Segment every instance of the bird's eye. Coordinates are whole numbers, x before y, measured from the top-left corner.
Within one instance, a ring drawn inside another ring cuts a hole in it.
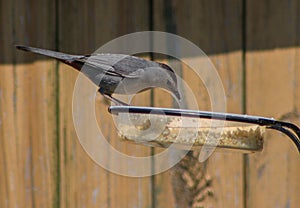
[[[173,84],[168,80],[167,81],[167,85],[170,86]]]

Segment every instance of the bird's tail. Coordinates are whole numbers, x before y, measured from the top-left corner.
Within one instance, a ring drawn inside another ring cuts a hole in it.
[[[59,52],[43,49],[31,47],[19,45],[16,46],[17,49],[26,51],[34,53],[39,54],[50,57],[57,59],[61,61],[73,60],[79,58],[83,57],[82,56],[76,55],[72,55]]]

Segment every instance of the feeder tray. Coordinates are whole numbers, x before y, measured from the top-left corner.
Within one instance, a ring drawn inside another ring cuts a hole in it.
[[[287,135],[294,143],[300,153],[300,129],[294,124],[280,121],[270,118],[236,114],[222,113],[166,108],[141,107],[137,106],[112,106],[108,108],[111,113],[117,115],[117,123],[118,133],[121,139],[127,141],[146,145],[162,147],[166,148],[173,144],[184,149],[199,149],[204,145],[213,146],[219,149],[224,149],[237,150],[245,152],[250,152],[261,151],[263,148],[263,136],[266,129],[271,129],[279,131]]]

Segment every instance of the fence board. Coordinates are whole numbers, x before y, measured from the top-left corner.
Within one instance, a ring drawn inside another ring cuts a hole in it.
[[[13,49],[6,43],[12,42],[12,38],[11,34],[13,30],[12,7],[13,7],[12,3],[6,3],[2,0],[0,10],[0,25],[1,23],[0,32],[1,35],[0,40],[0,46],[2,50],[0,70],[0,140],[1,144],[0,167],[1,170],[0,175],[0,207],[15,207],[20,205],[20,192],[16,186],[19,182],[20,175],[17,163],[18,159],[17,157],[16,138],[16,127],[14,124],[15,116],[14,101],[13,97],[14,93],[14,67],[11,63],[13,59],[12,52]]]
[[[6,191],[2,192],[1,196],[1,200],[3,207],[23,207],[27,206],[48,207],[53,206],[57,200],[57,179],[56,140],[56,114],[55,85],[56,79],[54,62],[32,62],[32,56],[28,56],[16,51],[13,44],[17,43],[32,44],[33,42],[42,46],[48,46],[54,43],[54,33],[55,23],[52,14],[54,10],[54,4],[50,1],[46,1],[47,9],[43,9],[39,3],[33,4],[20,1],[8,2],[1,2],[1,23],[3,26],[1,44],[4,50],[4,54],[1,59],[0,71],[2,96],[1,101],[1,118],[3,125],[1,128],[1,138],[3,151],[2,164],[0,165],[5,165],[6,173],[2,171],[0,174],[5,176]],[[47,24],[47,30],[42,30],[43,26]],[[35,18],[33,17],[43,15],[43,18]]]
[[[187,2],[173,1],[154,1],[154,29],[175,33],[184,37],[196,44],[207,54],[221,53],[219,55],[209,55],[218,71],[224,84],[227,97],[227,109],[229,112],[242,113],[242,53],[241,48],[242,44],[241,33],[242,35],[241,20],[241,2],[235,0],[230,2],[220,1],[192,1]],[[210,207],[243,207],[243,159],[241,154],[216,154],[212,155],[208,162],[199,166],[199,172],[202,171],[205,176],[205,180],[212,180],[212,187],[207,187],[201,192],[202,196],[207,194],[207,191],[213,191],[213,197],[206,197],[200,204]],[[173,183],[173,187],[165,184],[182,180],[176,173],[179,167],[171,169],[171,173],[163,173],[156,177],[157,185],[159,188],[157,193],[157,207],[165,207],[166,203],[170,206],[170,201],[166,202],[164,198],[171,198],[172,206],[177,206],[181,207],[190,206],[180,199],[188,194],[184,187],[178,187],[180,184]],[[183,66],[183,77],[189,84],[196,96],[200,110],[210,110],[210,101],[206,90],[201,80],[197,80],[194,73],[189,69]],[[230,161],[230,169],[228,169],[228,163],[223,161]],[[232,49],[237,51],[224,54]],[[193,161],[192,157],[187,156],[185,157]],[[198,57],[187,57],[196,59]],[[173,198],[175,193],[175,200]]]
[[[132,0],[128,0],[126,1],[112,1],[109,5],[115,13],[111,13],[110,11],[106,11],[108,16],[114,24],[110,25],[106,23],[103,24],[103,28],[112,27],[111,30],[106,31],[105,35],[110,36],[110,37],[124,35],[128,33],[140,31],[149,30],[149,4],[147,0],[140,1]],[[121,207],[125,206],[130,207],[151,207],[152,205],[151,197],[153,188],[151,182],[151,177],[139,178],[131,178],[114,174],[110,174],[110,188],[109,186],[111,207]],[[125,154],[139,157],[142,156],[149,156],[151,152],[149,147],[144,147],[141,145],[127,144],[119,141],[116,136],[116,132],[109,132],[110,143],[119,151]],[[149,106],[150,102],[150,93],[148,92],[137,95],[133,101],[133,105]],[[97,34],[101,34],[103,29],[99,28],[98,27]],[[103,17],[99,17],[99,22],[103,21]],[[101,38],[101,42],[105,40]],[[120,164],[120,166],[127,164]]]
[[[69,67],[60,66],[60,101],[61,105],[60,110],[61,152],[62,156],[61,161],[61,169],[63,185],[61,191],[63,200],[61,204],[67,207],[81,206],[96,207],[149,207],[151,204],[151,187],[150,178],[140,178],[134,179],[110,173],[98,166],[90,160],[79,144],[72,121],[72,114],[71,112],[73,87],[78,73],[70,71]],[[60,50],[66,50],[67,49],[74,53],[91,53],[107,41],[124,34],[140,30],[146,30],[148,26],[148,3],[145,1],[128,1],[124,2],[114,1],[93,1],[95,2],[78,1],[75,3],[71,1],[60,1]],[[122,152],[132,154],[145,154],[149,153],[149,148],[139,146],[129,145],[119,142],[117,138],[115,128],[107,111],[107,104],[102,97],[98,96],[96,104],[98,121],[100,127],[104,134],[115,148]],[[139,104],[143,105],[149,103],[149,95],[144,94]],[[89,121],[84,121],[83,124],[89,125]],[[94,196],[95,203],[90,199]],[[80,16],[76,11],[80,11]]]
[[[60,131],[61,177],[61,207],[109,207],[107,188],[108,190],[108,173],[100,167],[95,164],[88,156],[80,144],[74,127],[72,115],[72,103],[74,86],[78,73],[69,67],[60,63],[59,68],[60,88],[59,93],[60,109]],[[85,54],[93,52],[94,48],[94,35],[93,30],[96,25],[93,25],[94,11],[93,2],[79,1],[59,1],[59,50],[75,54]],[[83,121],[88,125],[90,121]]]
[[[56,116],[56,82],[55,61],[39,61],[33,62],[33,55],[23,53],[15,51],[16,55],[15,78],[16,110],[17,143],[19,162],[18,166],[22,175],[20,185],[24,184],[24,189],[20,189],[24,194],[23,206],[29,205],[38,207],[43,206],[52,206],[57,203],[58,198],[57,189],[57,179],[58,175],[57,168],[57,142],[56,137],[57,133]],[[15,18],[14,26],[16,42],[18,43],[38,45],[42,47],[47,47],[54,44],[55,22],[53,16],[55,7],[53,1],[42,2],[33,2],[29,3],[16,1],[17,6],[14,12],[18,15]],[[47,29],[43,29],[44,25],[48,25]],[[43,18],[34,18],[39,16],[43,16]],[[25,8],[29,8],[30,14]],[[48,7],[43,9],[42,5]],[[18,64],[27,62],[29,64]]]
[[[272,2],[272,4],[262,1],[253,2],[249,1],[247,4],[247,52],[246,56],[247,84],[247,113],[278,118],[279,119],[286,119],[299,124],[299,113],[297,116],[299,91],[297,93],[297,80],[299,83],[299,67],[297,67],[299,54],[297,49],[295,43],[299,42],[298,32],[299,24],[299,7],[297,7],[298,1],[283,2],[279,1]],[[268,132],[266,135],[264,151],[262,153],[249,156],[247,184],[247,205],[250,207],[298,207],[299,203],[299,196],[298,191],[300,187],[299,181],[294,177],[300,173],[300,168],[299,155],[290,141],[280,133]],[[275,49],[284,45],[293,47]],[[257,49],[271,48],[275,50],[259,50]]]
[[[14,70],[12,65],[6,65],[8,66],[1,65],[0,70],[1,81],[0,83],[1,97],[0,112],[1,126],[0,130],[1,140],[1,151],[0,162],[2,170],[0,174],[0,188],[1,193],[0,200],[0,207],[12,207],[20,205],[22,200],[20,197],[20,190],[17,189],[17,183],[20,187],[19,179],[20,181],[20,174],[17,163],[18,163],[16,143],[16,131],[14,123],[15,116],[14,109],[14,102],[12,97],[14,88],[14,78],[13,74]],[[5,50],[3,51],[7,52],[10,50]]]

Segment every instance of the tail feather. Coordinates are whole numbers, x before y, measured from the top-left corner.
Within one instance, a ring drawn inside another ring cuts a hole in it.
[[[31,47],[21,45],[17,45],[16,47],[17,49],[30,52],[42,55],[54,58],[59,60],[62,61],[72,60],[81,58],[84,56],[76,55],[72,55],[59,52],[43,49]]]

